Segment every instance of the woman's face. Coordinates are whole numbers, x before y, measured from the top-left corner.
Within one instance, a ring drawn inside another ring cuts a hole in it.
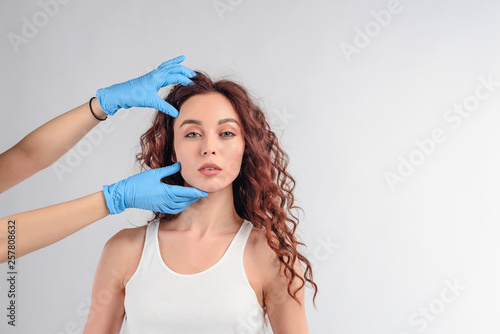
[[[186,183],[185,186],[194,187],[207,192],[214,192],[224,189],[232,184],[238,175],[240,170],[245,147],[240,118],[234,109],[230,101],[223,95],[219,93],[207,93],[193,96],[186,100],[182,105],[179,111],[179,115],[174,122],[174,150],[175,154],[173,161],[181,163],[181,174]],[[215,175],[204,175],[199,169],[206,163],[216,164],[220,169],[219,173]]]

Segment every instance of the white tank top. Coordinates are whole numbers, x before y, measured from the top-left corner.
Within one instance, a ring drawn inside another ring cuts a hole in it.
[[[185,333],[194,334],[201,333],[208,334],[213,333],[258,334],[265,333],[264,323],[269,324],[265,320],[263,311],[245,273],[243,263],[243,255],[246,243],[253,226],[249,221],[245,220],[222,257],[211,267],[201,272],[193,274],[179,274],[167,267],[161,256],[158,239],[159,220],[150,222],[147,228],[143,252],[137,269],[126,285],[124,302],[126,317],[126,330],[127,334]]]

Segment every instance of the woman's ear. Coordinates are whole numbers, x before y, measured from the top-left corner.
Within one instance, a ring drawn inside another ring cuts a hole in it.
[[[175,153],[172,153],[171,158],[171,159],[173,162],[174,163],[178,162],[176,161],[176,157]]]

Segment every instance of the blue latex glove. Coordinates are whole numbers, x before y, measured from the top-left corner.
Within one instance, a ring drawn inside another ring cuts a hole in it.
[[[196,188],[164,184],[160,180],[165,177],[174,174],[180,170],[181,166],[178,162],[173,165],[161,168],[148,170],[132,176],[111,185],[104,185],[103,190],[106,200],[106,202],[111,214],[118,214],[128,208],[136,208],[165,213],[176,214],[182,211],[201,197],[205,197],[209,194]]]
[[[103,111],[109,115],[113,115],[121,108],[141,107],[154,108],[159,110],[173,117],[178,117],[178,112],[175,108],[158,96],[158,90],[163,87],[172,84],[195,85],[189,78],[196,76],[195,72],[179,64],[185,59],[185,55],[180,56],[162,63],[158,68],[142,76],[132,80],[100,89],[96,92],[96,96]]]

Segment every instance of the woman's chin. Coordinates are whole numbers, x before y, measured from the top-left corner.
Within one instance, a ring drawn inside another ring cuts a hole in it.
[[[204,191],[208,193],[212,193],[220,191],[222,188],[217,186],[211,185],[200,185],[199,187],[195,187],[198,189]]]
[[[226,182],[221,182],[222,180],[209,179],[209,178],[202,180],[197,179],[195,180],[191,180],[194,182],[190,182],[184,178],[185,186],[188,187],[192,187],[209,193],[213,192],[217,192],[227,188],[228,187],[232,187],[232,183],[227,184],[227,180],[224,180]]]
[[[226,188],[228,186],[222,186],[215,184],[209,184],[209,182],[197,182],[192,184],[194,185],[189,185],[186,181],[186,185],[184,186],[191,187],[204,191],[208,193],[212,193],[220,191]]]

